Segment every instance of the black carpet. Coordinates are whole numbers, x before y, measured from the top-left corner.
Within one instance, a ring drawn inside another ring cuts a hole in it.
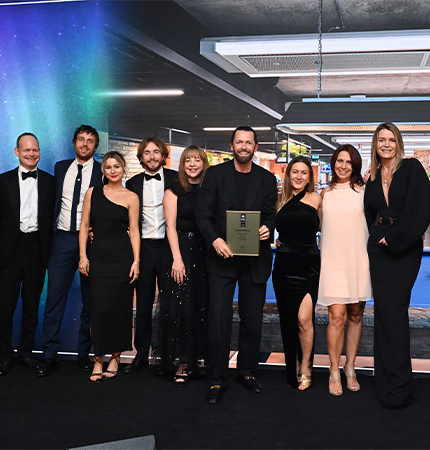
[[[383,410],[372,392],[373,380],[371,376],[358,376],[363,389],[358,393],[344,392],[343,397],[335,398],[328,394],[328,371],[316,371],[313,388],[303,392],[290,389],[286,384],[283,370],[260,369],[258,378],[263,387],[263,394],[253,394],[235,382],[235,371],[231,371],[229,387],[220,404],[210,405],[204,400],[207,384],[206,380],[193,380],[180,389],[169,380],[156,374],[154,367],[148,367],[133,375],[124,375],[121,371],[116,378],[96,384],[89,381],[88,375],[80,370],[74,361],[61,361],[61,368],[49,377],[39,378],[23,367],[14,365],[8,375],[0,379],[0,449],[64,449],[149,435],[154,435],[158,449],[270,449],[294,448],[321,449],[359,448],[363,449],[430,448],[430,378],[415,379],[414,405],[402,410]]]

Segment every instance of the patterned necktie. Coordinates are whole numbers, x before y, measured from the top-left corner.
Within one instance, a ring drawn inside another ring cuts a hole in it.
[[[82,173],[83,165],[78,164],[78,172],[75,180],[75,184],[74,189],[72,202],[71,217],[70,232],[76,232],[77,230],[76,226],[77,220],[77,210],[80,199],[80,194],[82,182]]]

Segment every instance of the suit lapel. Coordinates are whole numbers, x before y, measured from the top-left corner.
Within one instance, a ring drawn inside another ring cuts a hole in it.
[[[245,197],[245,210],[252,210],[255,200],[260,189],[261,183],[261,177],[258,176],[258,173],[253,163],[248,184],[247,191]]]
[[[19,228],[20,222],[20,193],[18,175],[18,168],[10,172],[9,178],[9,182],[7,183],[7,187],[8,193],[12,207],[13,213],[14,218]]]
[[[230,202],[231,208],[235,208],[236,198],[236,185],[235,172],[235,168],[233,160],[231,160],[231,162],[226,164],[226,169],[224,172],[224,180],[230,196]]]
[[[44,195],[47,191],[47,185],[48,179],[43,176],[39,170],[38,171],[37,183],[38,187],[38,220],[40,220],[41,214],[44,204],[46,200],[46,195]]]

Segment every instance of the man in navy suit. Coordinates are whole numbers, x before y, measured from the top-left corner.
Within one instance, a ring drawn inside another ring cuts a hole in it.
[[[55,188],[53,176],[37,168],[40,157],[39,141],[33,133],[23,133],[18,137],[15,152],[19,160],[19,167],[0,175],[0,343],[2,359],[0,365],[0,377],[7,374],[13,359],[14,350],[11,343],[13,318],[21,289],[22,305],[21,338],[18,347],[19,360],[27,369],[35,370],[39,367],[38,363],[32,356],[38,319],[38,309],[48,263],[52,228]]]
[[[60,345],[59,336],[69,291],[79,264],[79,233],[83,202],[85,194],[89,187],[102,185],[102,178],[101,165],[92,158],[99,144],[99,136],[97,131],[89,125],[82,125],[75,130],[72,142],[74,146],[76,155],[75,159],[60,161],[55,164],[56,196],[54,213],[55,227],[53,246],[48,267],[48,289],[44,316],[43,337],[43,351],[46,363],[36,371],[38,376],[48,376],[60,366],[57,356]],[[91,371],[92,363],[88,357],[92,344],[90,332],[90,292],[88,278],[81,275],[82,312],[80,318],[80,326],[78,342],[78,365],[85,371]]]
[[[165,245],[165,221],[162,203],[165,189],[169,187],[177,172],[163,167],[169,154],[167,146],[159,139],[155,137],[143,139],[138,148],[137,157],[145,171],[135,176],[126,182],[126,187],[139,196],[141,208],[140,220],[141,232],[141,245],[140,274],[136,290],[136,319],[134,343],[137,353],[132,363],[125,367],[124,373],[129,374],[135,373],[148,364],[149,351],[151,346],[152,328],[152,312],[155,294],[156,283],[160,278],[163,268],[162,261]]]
[[[237,362],[237,381],[250,391],[260,393],[262,388],[254,376],[258,367],[264,303],[265,305],[266,283],[271,273],[272,261],[272,253],[270,243],[275,225],[275,206],[277,198],[276,178],[267,170],[253,163],[252,158],[258,147],[257,136],[254,130],[247,126],[237,127],[232,136],[230,144],[234,159],[208,169],[199,194],[196,207],[196,220],[201,233],[210,247],[207,253],[207,264],[209,287],[209,345],[210,387],[205,398],[210,403],[218,403],[227,384],[229,357],[232,327],[232,304],[236,283],[239,287],[238,303],[240,320],[239,337],[239,350]],[[226,210],[251,211],[260,211],[260,249],[259,256],[234,256],[226,242]]]

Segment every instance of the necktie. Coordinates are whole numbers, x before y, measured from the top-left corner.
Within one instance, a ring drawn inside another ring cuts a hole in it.
[[[82,182],[82,173],[83,165],[78,164],[78,172],[75,180],[75,184],[73,194],[71,214],[71,219],[70,232],[77,232],[76,224],[77,220],[77,210],[80,199],[80,194]]]
[[[34,171],[28,172],[21,172],[22,178],[22,180],[25,180],[30,177],[31,178],[37,179],[37,172],[35,169]]]
[[[152,179],[155,179],[161,181],[161,177],[160,173],[156,173],[155,175],[152,175],[145,172],[144,175],[146,181],[148,181]]]

